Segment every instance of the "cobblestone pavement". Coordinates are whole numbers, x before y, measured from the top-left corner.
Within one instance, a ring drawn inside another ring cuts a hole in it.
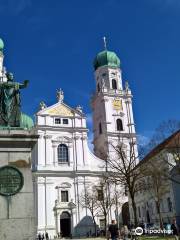
[[[107,238],[72,238],[75,240],[86,240],[84,239],[89,240],[95,240],[93,239],[100,240],[104,240]],[[60,239],[54,239],[55,240],[71,240],[66,238],[62,238]],[[53,239],[52,239],[52,240],[53,240]]]

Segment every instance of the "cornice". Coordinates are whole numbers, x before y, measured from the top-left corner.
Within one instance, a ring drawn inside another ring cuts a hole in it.
[[[98,171],[82,170],[72,171],[68,171],[62,170],[64,171],[60,171],[54,170],[56,171],[48,170],[39,170],[35,172],[33,172],[33,176],[38,177],[72,177],[70,178],[79,177],[81,176],[82,177],[86,176],[84,177],[89,177],[102,176],[106,171],[104,170],[103,172],[103,167],[101,171],[101,169]]]

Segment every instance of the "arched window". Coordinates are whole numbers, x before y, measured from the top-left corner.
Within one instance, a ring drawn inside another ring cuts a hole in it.
[[[60,214],[60,219],[69,219],[70,218],[70,214],[67,212],[62,212],[61,216]]]
[[[62,190],[61,193],[61,202],[68,202],[69,196],[68,195],[68,191],[66,190]]]
[[[99,134],[102,134],[102,126],[100,122],[99,125]]]
[[[123,131],[123,124],[121,119],[117,119],[116,122],[116,126],[118,131]]]
[[[58,163],[68,163],[68,147],[64,144],[60,144],[58,147],[57,151],[58,155]]]
[[[117,89],[117,83],[115,79],[112,79],[112,89]]]
[[[97,87],[98,92],[100,92],[100,86],[98,82]]]

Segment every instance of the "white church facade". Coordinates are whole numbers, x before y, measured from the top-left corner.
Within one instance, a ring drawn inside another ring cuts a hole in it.
[[[87,208],[82,207],[80,203],[80,196],[85,193],[87,188],[97,184],[106,170],[104,159],[113,155],[112,144],[117,145],[119,138],[119,133],[124,138],[124,142],[129,141],[129,135],[135,136],[135,132],[132,108],[132,95],[130,90],[128,84],[123,89],[119,57],[113,52],[105,50],[97,54],[94,63],[96,87],[96,91],[91,101],[93,113],[93,130],[94,136],[93,140],[94,148],[94,153],[91,152],[88,146],[88,130],[86,124],[86,117],[80,106],[73,108],[67,105],[64,101],[64,94],[62,90],[57,91],[57,103],[51,106],[46,106],[42,101],[40,105],[40,110],[36,115],[36,123],[35,128],[39,136],[38,143],[35,150],[35,155],[33,165],[37,226],[37,232],[47,232],[52,237],[60,233],[64,236],[77,236],[86,235],[88,231],[93,231],[92,221],[89,221],[91,215]],[[112,207],[111,212],[108,217],[109,222],[117,217],[116,207]],[[103,216],[101,213],[95,217],[97,225],[102,228]],[[120,202],[127,202],[127,197],[123,196]],[[117,214],[121,215],[121,208]]]

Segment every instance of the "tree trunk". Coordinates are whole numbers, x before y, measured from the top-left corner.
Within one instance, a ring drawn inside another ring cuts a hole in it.
[[[94,225],[95,237],[97,236],[97,227],[96,222],[94,216],[93,218]]]
[[[105,214],[105,235],[107,238],[107,216]]]
[[[134,216],[134,224],[136,228],[138,224],[137,217],[136,205],[135,202],[134,197],[131,197],[132,203],[133,212]]]
[[[160,203],[161,202],[157,201],[156,200],[157,210],[159,216],[160,228],[163,229],[163,223],[161,213],[160,207]]]

